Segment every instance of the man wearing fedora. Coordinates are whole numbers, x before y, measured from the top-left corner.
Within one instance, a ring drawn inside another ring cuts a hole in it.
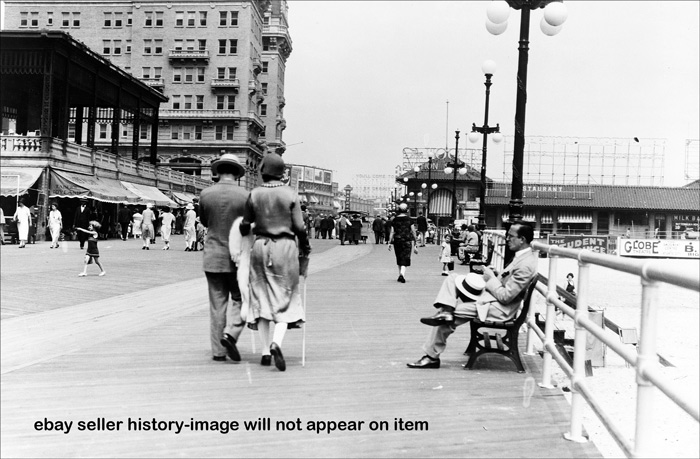
[[[465,276],[450,274],[443,282],[434,303],[434,307],[440,309],[434,316],[419,319],[423,323],[433,327],[423,348],[425,355],[416,362],[407,364],[409,368],[440,368],[440,354],[445,350],[447,338],[455,331],[456,327],[478,317],[483,320],[504,322],[512,319],[516,315],[527,288],[537,275],[538,256],[532,251],[530,244],[534,234],[531,226],[524,223],[513,223],[506,235],[507,245],[515,255],[511,263],[505,267],[503,273],[498,276],[488,267],[484,268],[483,277],[471,272]]]
[[[227,354],[232,361],[240,361],[240,355],[236,347],[236,343],[246,323],[241,318],[241,295],[237,279],[237,268],[231,259],[228,240],[231,227],[236,218],[244,215],[245,207],[249,193],[237,184],[237,180],[245,174],[245,170],[235,155],[227,153],[212,163],[211,168],[213,175],[218,177],[218,181],[201,192],[199,206],[201,224],[208,229],[203,250],[203,269],[207,278],[210,307],[210,337],[214,361],[225,361]],[[187,212],[194,214],[193,208]]]
[[[80,204],[75,213],[73,223],[74,228],[80,228],[86,231],[77,231],[77,235],[80,245],[80,249],[83,249],[86,241],[89,235],[85,232],[88,230],[89,223],[92,218],[92,210],[88,206],[88,202],[87,198],[81,197],[80,200]]]

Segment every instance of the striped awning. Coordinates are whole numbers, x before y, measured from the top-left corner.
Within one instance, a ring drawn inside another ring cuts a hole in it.
[[[452,193],[446,189],[438,189],[430,194],[430,201],[429,214],[439,216],[451,216],[452,212],[452,201],[453,203]]]
[[[558,223],[592,223],[592,216],[590,212],[576,211],[560,211],[558,215]]]
[[[551,212],[547,211],[543,211],[542,214],[541,219],[541,223],[544,224],[552,224],[553,222],[553,220]]]
[[[524,212],[522,220],[526,222],[536,222],[536,216],[534,211],[527,211],[525,212]],[[502,212],[501,217],[503,222],[507,222],[509,219],[510,214],[510,210],[508,209],[504,209],[506,210],[502,210]]]
[[[298,195],[300,203],[307,203],[308,201],[308,200],[305,194],[303,194],[299,193]]]

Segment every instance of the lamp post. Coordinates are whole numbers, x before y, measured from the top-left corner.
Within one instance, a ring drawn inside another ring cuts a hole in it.
[[[495,62],[488,60],[482,64],[482,70],[486,78],[485,83],[485,103],[484,122],[482,127],[477,127],[473,122],[472,131],[467,138],[474,143],[478,140],[480,132],[483,136],[482,149],[482,159],[480,183],[479,224],[478,222],[479,230],[483,231],[486,227],[485,216],[486,178],[487,150],[487,139],[489,134],[494,134],[492,138],[494,142],[499,143],[503,137],[500,132],[498,123],[495,128],[488,125],[489,103],[490,94],[491,78],[495,72],[496,67]]]
[[[451,217],[453,220],[456,219],[457,207],[457,198],[456,192],[457,174],[459,169],[459,175],[464,175],[467,171],[464,162],[459,161],[458,154],[458,148],[460,131],[455,131],[455,149],[454,162],[447,164],[444,170],[446,174],[453,174],[453,197]]]
[[[421,187],[427,194],[427,198],[426,196],[427,201],[425,215],[426,213],[426,218],[429,218],[430,204],[430,194],[431,194],[430,190],[427,190],[428,185],[431,181],[432,164],[434,153],[432,150],[429,150],[427,154],[428,156],[428,183],[422,183]],[[434,183],[432,189],[438,188]]]
[[[552,36],[559,32],[567,17],[566,9],[561,1],[545,0],[506,0],[507,6],[502,2],[491,2],[487,11],[487,18],[486,29],[495,36],[506,30],[510,8],[521,11],[518,69],[517,76],[517,90],[513,155],[511,199],[509,205],[509,222],[522,221],[523,205],[523,180],[522,176],[525,135],[526,104],[527,90],[527,74],[529,39],[530,11],[545,7],[545,13],[540,25],[544,35]]]

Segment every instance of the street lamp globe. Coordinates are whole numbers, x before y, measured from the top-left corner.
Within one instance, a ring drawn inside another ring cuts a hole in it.
[[[459,169],[458,172],[461,175],[466,175],[467,173],[467,168],[465,167],[463,167]]]
[[[413,192],[409,192],[409,196],[412,196],[410,197],[414,196],[415,193]]]
[[[434,183],[434,184],[431,185],[431,188],[434,190],[438,188],[438,185]]]
[[[423,189],[427,188],[427,184],[426,183],[422,183],[421,186],[422,190]]]
[[[468,140],[472,143],[477,143],[480,138],[479,132],[473,131],[468,134]]]
[[[450,166],[446,166],[444,170],[444,173],[449,175],[450,174],[452,173],[454,169]]]
[[[508,22],[504,22],[500,24],[495,24],[487,20],[486,23],[486,27],[487,31],[493,35],[499,35],[503,33],[506,29],[508,24]]]
[[[408,178],[406,177],[404,177],[403,180],[406,184],[408,182]]]
[[[544,20],[550,25],[554,27],[559,27],[565,22],[568,17],[568,12],[566,7],[563,2],[550,2],[544,9]]]
[[[557,34],[561,31],[563,27],[562,25],[556,26],[554,26],[550,24],[546,21],[544,17],[543,17],[540,22],[540,27],[542,32],[547,36],[553,36]]]
[[[499,24],[506,23],[509,17],[510,13],[510,8],[506,1],[495,0],[491,1],[487,9],[487,17],[490,22],[494,24]]]
[[[492,139],[494,143],[498,143],[502,142],[504,137],[503,136],[500,132],[495,132],[497,133],[492,134],[491,139]]]
[[[486,75],[494,75],[496,70],[496,63],[492,60],[487,60],[482,63],[482,72]]]
[[[435,154],[435,153],[432,149],[428,149],[427,153],[427,157],[430,159],[434,158]]]
[[[418,173],[421,170],[419,166],[415,166],[414,168],[414,172]]]

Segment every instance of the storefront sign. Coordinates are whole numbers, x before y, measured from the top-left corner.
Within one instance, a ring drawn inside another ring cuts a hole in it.
[[[608,253],[608,241],[607,237],[601,236],[572,235],[570,236],[550,236],[548,238],[548,244],[567,248],[578,249],[585,249],[599,253]]]
[[[636,239],[618,238],[618,252],[619,256],[638,257],[681,258],[700,258],[700,241],[696,240],[674,239]]]

